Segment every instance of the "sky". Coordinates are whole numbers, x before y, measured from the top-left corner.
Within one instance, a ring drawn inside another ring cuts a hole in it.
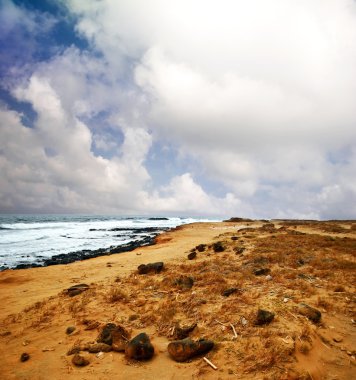
[[[258,218],[356,219],[356,0],[350,0],[77,0],[0,0],[0,213],[90,213],[130,215],[239,216]]]

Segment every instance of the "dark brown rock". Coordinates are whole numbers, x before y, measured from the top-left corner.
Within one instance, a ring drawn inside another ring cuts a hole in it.
[[[215,253],[216,252],[221,252],[225,251],[225,248],[222,242],[220,241],[217,242],[212,245],[212,247]]]
[[[208,340],[202,339],[197,341],[193,341],[189,338],[172,342],[168,346],[168,351],[173,360],[179,362],[183,362],[188,360],[198,355],[204,354],[211,350],[214,346],[214,342]]]
[[[112,347],[113,351],[120,352],[124,352],[127,344],[131,336],[131,334],[123,327],[119,325],[111,332],[112,340]]]
[[[194,250],[193,250],[188,254],[187,258],[190,260],[192,260],[196,258],[197,254],[198,253]]]
[[[76,329],[77,328],[73,326],[69,326],[68,328],[67,326],[66,333],[68,335],[69,335],[73,333]]]
[[[75,296],[82,293],[83,292],[88,290],[89,288],[90,287],[86,284],[77,284],[67,289],[67,294],[71,297]]]
[[[199,252],[201,252],[205,251],[206,247],[206,244],[198,244],[200,245],[196,246],[196,250]]]
[[[97,344],[93,344],[89,345],[88,350],[90,353],[107,352],[111,351],[112,349],[113,348],[109,345],[104,343],[95,343]]]
[[[305,316],[310,320],[315,323],[317,323],[320,321],[321,317],[321,312],[318,310],[304,303],[302,303],[298,305],[298,310],[300,314]]]
[[[173,338],[175,340],[181,340],[187,338],[192,331],[194,330],[197,325],[196,323],[190,326],[184,327],[182,327],[176,326],[174,331]]]
[[[269,268],[257,268],[259,269],[254,269],[253,273],[257,276],[266,275],[270,273],[271,272]]]
[[[116,324],[112,323],[107,323],[102,329],[97,339],[97,342],[100,343],[104,343],[108,345],[111,345],[112,343],[112,331],[117,327]]]
[[[227,289],[222,292],[222,296],[227,297],[236,292],[237,292],[238,289],[236,288],[230,288],[228,289]]]
[[[162,262],[155,262],[157,263],[142,264],[138,266],[138,272],[139,274],[156,273],[160,273],[162,270],[164,266],[164,263]]]
[[[275,314],[269,311],[263,310],[264,309],[259,309],[256,316],[255,325],[260,325],[269,324],[274,318]]]
[[[186,276],[182,276],[174,280],[174,285],[179,286],[177,287],[188,289],[192,288],[193,284],[194,284],[194,280],[192,277]]]
[[[151,359],[154,353],[154,348],[150,341],[149,336],[145,333],[141,333],[135,337],[126,345],[125,350],[125,354],[127,358],[137,360],[147,360]]]
[[[21,362],[25,362],[29,360],[30,359],[30,355],[27,353],[22,353],[20,359]]]
[[[89,360],[88,360],[82,356],[78,354],[75,354],[72,359],[72,363],[76,366],[82,367],[87,365],[89,364]]]

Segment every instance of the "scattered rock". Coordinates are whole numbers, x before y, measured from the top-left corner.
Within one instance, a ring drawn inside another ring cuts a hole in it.
[[[191,289],[194,283],[194,279],[192,277],[186,276],[182,276],[175,280],[174,281],[174,285],[178,286],[182,288]]]
[[[88,290],[89,288],[90,287],[86,284],[77,284],[67,289],[67,294],[71,297],[75,296],[82,293],[83,292]]]
[[[257,268],[259,269],[254,269],[253,272],[256,276],[266,275],[270,273],[270,269],[268,268]]]
[[[215,253],[216,252],[221,252],[225,251],[225,248],[222,242],[221,241],[217,241],[219,242],[213,243],[212,247]]]
[[[235,254],[240,255],[244,252],[246,248],[244,247],[238,247],[234,248],[234,250]]]
[[[113,351],[120,352],[124,352],[127,344],[131,336],[131,334],[123,327],[119,325],[111,332],[112,340],[112,347]]]
[[[188,254],[187,258],[190,260],[192,260],[196,258],[197,254],[198,253],[194,250],[193,250]]]
[[[271,275],[267,275],[266,278],[267,281],[271,281],[273,279]]]
[[[72,363],[76,366],[82,367],[87,365],[89,364],[89,360],[88,360],[84,357],[78,354],[75,354],[72,359]]]
[[[343,338],[339,335],[334,335],[333,337],[333,341],[337,343],[339,343],[343,341]]]
[[[86,319],[82,322],[85,326],[86,324],[85,330],[92,330],[97,328],[101,324],[97,321],[91,320],[86,320]]]
[[[174,332],[173,336],[172,338],[176,340],[181,340],[187,338],[192,331],[194,330],[197,325],[196,323],[190,326],[184,327],[182,327],[176,326]]]
[[[200,245],[196,246],[196,250],[199,252],[201,252],[205,251],[206,247],[206,244],[198,244]]]
[[[272,312],[266,310],[260,309],[258,309],[257,316],[256,315],[255,325],[260,325],[269,324],[274,318],[275,314]]]
[[[126,345],[125,352],[126,357],[130,359],[141,360],[148,360],[153,357],[154,352],[154,348],[150,341],[149,336],[145,333],[141,333],[135,337]]]
[[[68,349],[67,356],[69,356],[75,354],[81,353],[80,352],[82,347],[78,345],[73,346],[69,351]]]
[[[236,236],[232,236],[231,239],[233,241],[235,241],[239,239],[240,238]]]
[[[310,320],[315,323],[317,323],[320,321],[321,317],[321,312],[318,310],[304,303],[302,303],[298,305],[298,310],[301,315],[305,316]]]
[[[252,222],[253,220],[248,218],[236,217],[231,217],[231,218],[227,220],[223,220],[223,222]]]
[[[112,349],[113,348],[109,345],[104,343],[95,343],[97,344],[93,344],[89,345],[88,350],[90,353],[107,352],[111,351]]]
[[[30,355],[27,353],[22,353],[20,359],[21,362],[25,362],[29,360],[30,359]]]
[[[231,288],[227,289],[222,292],[222,296],[227,297],[234,293],[239,289],[236,288]]]
[[[154,273],[160,273],[162,270],[164,266],[164,263],[162,262],[155,262],[157,263],[142,264],[138,266],[138,273],[141,274],[145,274],[153,272]]]
[[[211,350],[214,346],[214,342],[209,340],[201,339],[197,341],[193,341],[189,338],[172,342],[168,346],[168,351],[173,360],[179,362],[183,362],[188,360],[198,355],[204,354]]]
[[[67,326],[66,333],[68,335],[69,335],[73,333],[76,329],[76,327],[74,326],[69,326],[68,328]]]
[[[116,324],[112,323],[107,323],[102,329],[97,339],[97,343],[104,343],[108,345],[112,345],[112,331],[116,329]]]

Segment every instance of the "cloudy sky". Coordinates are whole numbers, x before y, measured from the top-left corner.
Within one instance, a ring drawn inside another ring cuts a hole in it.
[[[62,212],[174,215],[244,216],[262,218],[356,218],[356,1],[352,0],[18,0],[0,0],[0,212]]]

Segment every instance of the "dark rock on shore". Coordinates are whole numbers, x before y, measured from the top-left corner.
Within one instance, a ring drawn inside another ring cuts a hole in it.
[[[196,258],[197,254],[198,253],[194,250],[193,250],[188,254],[187,258],[190,260],[192,260]]]
[[[160,233],[169,230],[169,228],[153,227],[148,227],[146,228],[140,228],[136,229],[128,228],[115,228],[109,231],[131,231],[138,235],[137,239],[125,244],[117,246],[112,246],[108,248],[102,248],[94,250],[84,250],[62,254],[55,255],[50,258],[42,259],[40,263],[30,263],[18,264],[14,269],[26,269],[53,265],[68,264],[76,261],[80,261],[102,256],[126,252],[132,251],[143,246],[154,245],[156,236]],[[145,233],[150,234],[142,236]]]
[[[107,352],[111,351],[112,349],[113,348],[109,345],[104,343],[95,343],[97,344],[93,344],[89,345],[88,350],[88,352],[92,353]]]
[[[152,217],[148,218],[148,220],[155,221],[165,221],[169,220],[168,218],[164,217]]]
[[[133,338],[127,345],[125,349],[125,354],[127,358],[137,360],[147,360],[151,359],[154,353],[154,348],[150,341],[149,336],[145,333],[141,333]]]
[[[143,264],[139,265],[137,269],[139,274],[156,273],[160,273],[162,270],[164,266],[164,263],[162,262],[157,262],[155,263]]]
[[[75,296],[82,293],[83,292],[88,290],[89,288],[90,287],[86,284],[77,284],[67,289],[67,294],[71,297]]]
[[[305,316],[310,320],[315,323],[317,323],[320,321],[321,317],[322,316],[320,311],[304,303],[302,303],[298,305],[298,310],[301,315]]]
[[[222,292],[222,296],[227,297],[236,292],[237,292],[238,289],[236,288],[230,288],[228,289],[227,289]]]
[[[268,268],[257,268],[259,269],[254,269],[253,272],[256,276],[266,275],[270,273],[272,271]]]
[[[196,246],[196,250],[199,252],[201,252],[205,251],[207,245],[205,244],[198,244],[200,245]]]
[[[25,362],[29,360],[30,359],[30,355],[27,353],[22,353],[20,359],[21,362]]]
[[[193,325],[185,327],[181,327],[177,326],[175,328],[174,333],[172,338],[176,340],[181,340],[187,338],[192,331],[194,330],[197,325],[195,322]]]
[[[87,365],[89,364],[89,360],[88,360],[82,356],[78,354],[75,354],[72,359],[72,363],[76,366],[82,367]]]
[[[124,351],[127,343],[130,338],[130,333],[123,327],[119,325],[113,323],[109,323],[104,326],[97,339],[97,343],[104,343],[111,346],[113,350],[119,352]]]
[[[172,342],[168,346],[168,351],[173,360],[179,362],[183,362],[188,360],[198,355],[204,354],[211,350],[214,346],[214,342],[208,340],[202,339],[197,341],[193,341],[189,338]]]
[[[221,252],[225,251],[225,248],[222,242],[220,241],[217,242],[212,245],[212,247],[215,253],[216,252]]]
[[[174,280],[174,285],[175,285],[182,288],[188,289],[192,288],[192,287],[194,283],[194,279],[192,277],[186,276],[182,276]]]
[[[255,325],[260,325],[269,324],[274,318],[275,314],[269,311],[261,309],[259,309],[256,316]]]

